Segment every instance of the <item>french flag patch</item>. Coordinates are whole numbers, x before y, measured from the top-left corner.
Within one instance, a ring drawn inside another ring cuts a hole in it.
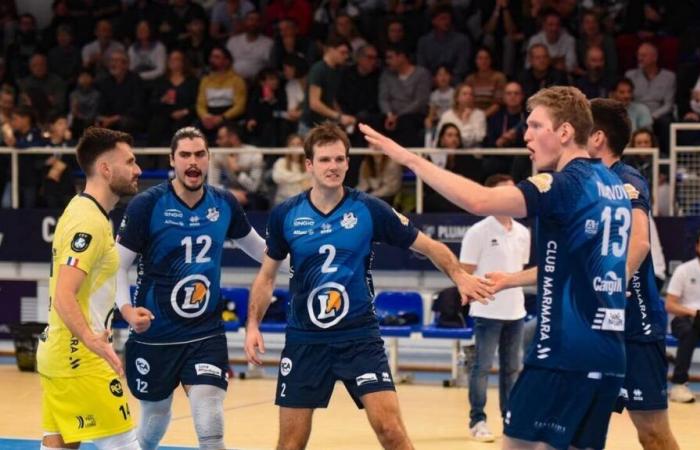
[[[70,255],[67,259],[66,265],[74,267],[78,267],[79,259],[71,256]]]

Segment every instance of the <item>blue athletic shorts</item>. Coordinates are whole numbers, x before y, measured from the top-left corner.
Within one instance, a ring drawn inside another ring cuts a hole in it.
[[[607,376],[597,373],[559,371],[529,366],[525,366],[511,392],[505,418],[504,434],[512,438],[533,442],[544,442],[557,449],[568,449],[570,445],[581,448],[604,449],[609,420],[623,381],[622,377]]]
[[[641,411],[664,410],[668,409],[667,384],[668,363],[666,359],[666,345],[664,340],[652,342],[626,342],[626,355],[627,363],[626,375],[622,389],[616,405],[615,411],[620,413],[626,408],[631,411]]]
[[[358,408],[363,408],[361,397],[369,393],[382,391],[395,390],[382,339],[374,339],[367,341],[353,341],[340,343],[318,344],[287,344],[282,352],[278,376],[275,404],[283,407],[300,408],[326,408],[329,402],[336,381],[342,381]]]
[[[165,399],[176,389],[179,384],[188,385],[197,385],[204,384],[218,386],[226,391],[228,383],[228,350],[225,335],[221,334],[201,340],[182,344],[152,345],[137,342],[131,339],[127,341],[125,348],[126,352],[125,365],[128,386],[133,395],[140,400],[157,401]]]

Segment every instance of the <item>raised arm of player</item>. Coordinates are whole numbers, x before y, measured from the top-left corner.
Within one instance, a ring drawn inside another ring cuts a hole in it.
[[[259,330],[259,326],[270,304],[277,273],[283,261],[276,260],[266,255],[264,255],[260,270],[252,284],[250,298],[244,348],[248,362],[261,366],[262,362],[258,356],[258,352],[262,355],[265,351],[263,337]]]
[[[440,168],[428,160],[410,152],[389,138],[381,134],[365,124],[360,124],[360,128],[369,144],[378,149],[397,162],[409,168],[422,180],[450,201],[473,214],[483,216],[491,215],[517,217],[526,217],[527,211],[525,199],[520,189],[514,186],[500,186],[488,188],[454,173]]]
[[[251,228],[251,230],[245,237],[234,240],[237,246],[250,257],[258,262],[262,263],[264,259],[266,246],[265,240],[261,237],[255,229]],[[289,258],[288,256],[285,260],[281,261],[278,270],[284,273],[289,273],[290,269]]]
[[[496,272],[486,273],[485,277],[493,282],[493,287],[495,293],[506,289],[531,285],[536,285],[538,270],[536,265],[527,269],[517,272],[508,273],[504,272]]]
[[[424,233],[419,232],[415,240],[410,248],[430,258],[434,265],[449,277],[456,285],[461,295],[462,304],[466,304],[471,300],[475,300],[480,302],[486,304],[494,292],[490,282],[482,278],[471,275],[462,268],[456,257],[448,247],[444,244],[427,237]]]
[[[109,330],[105,330],[100,334],[94,333],[88,324],[81,310],[77,298],[77,294],[86,277],[86,273],[77,268],[65,265],[60,265],[55,290],[55,297],[52,301],[52,307],[71,332],[75,336],[91,351],[107,361],[119,376],[123,376],[124,371],[120,360],[109,341]]]
[[[632,208],[632,219],[630,239],[627,258],[627,280],[629,281],[639,268],[649,252],[651,248],[649,229],[649,217],[646,211],[640,208]]]
[[[143,333],[150,327],[151,321],[155,318],[151,311],[144,307],[133,307],[131,304],[131,297],[128,279],[128,271],[138,254],[117,242],[117,249],[119,253],[119,267],[117,272],[116,301],[117,306],[122,315],[136,333]]]

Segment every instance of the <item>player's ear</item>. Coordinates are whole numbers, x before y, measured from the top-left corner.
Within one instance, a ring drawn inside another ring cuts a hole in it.
[[[564,144],[572,140],[573,140],[575,131],[569,122],[565,122],[559,127],[560,139],[562,144]]]
[[[169,158],[169,163],[171,168],[174,168],[174,154],[175,153],[171,152]]]
[[[309,158],[304,158],[304,162],[306,169],[307,172],[310,172],[312,168],[313,165],[312,160],[308,159]]]

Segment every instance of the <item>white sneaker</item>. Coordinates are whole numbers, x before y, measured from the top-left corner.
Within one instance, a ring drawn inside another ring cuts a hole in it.
[[[687,403],[691,403],[695,401],[695,396],[692,391],[688,388],[686,384],[674,384],[670,391],[670,399],[672,402]]]
[[[470,430],[471,437],[475,440],[482,442],[495,442],[495,437],[489,429],[485,421],[478,421]]]

